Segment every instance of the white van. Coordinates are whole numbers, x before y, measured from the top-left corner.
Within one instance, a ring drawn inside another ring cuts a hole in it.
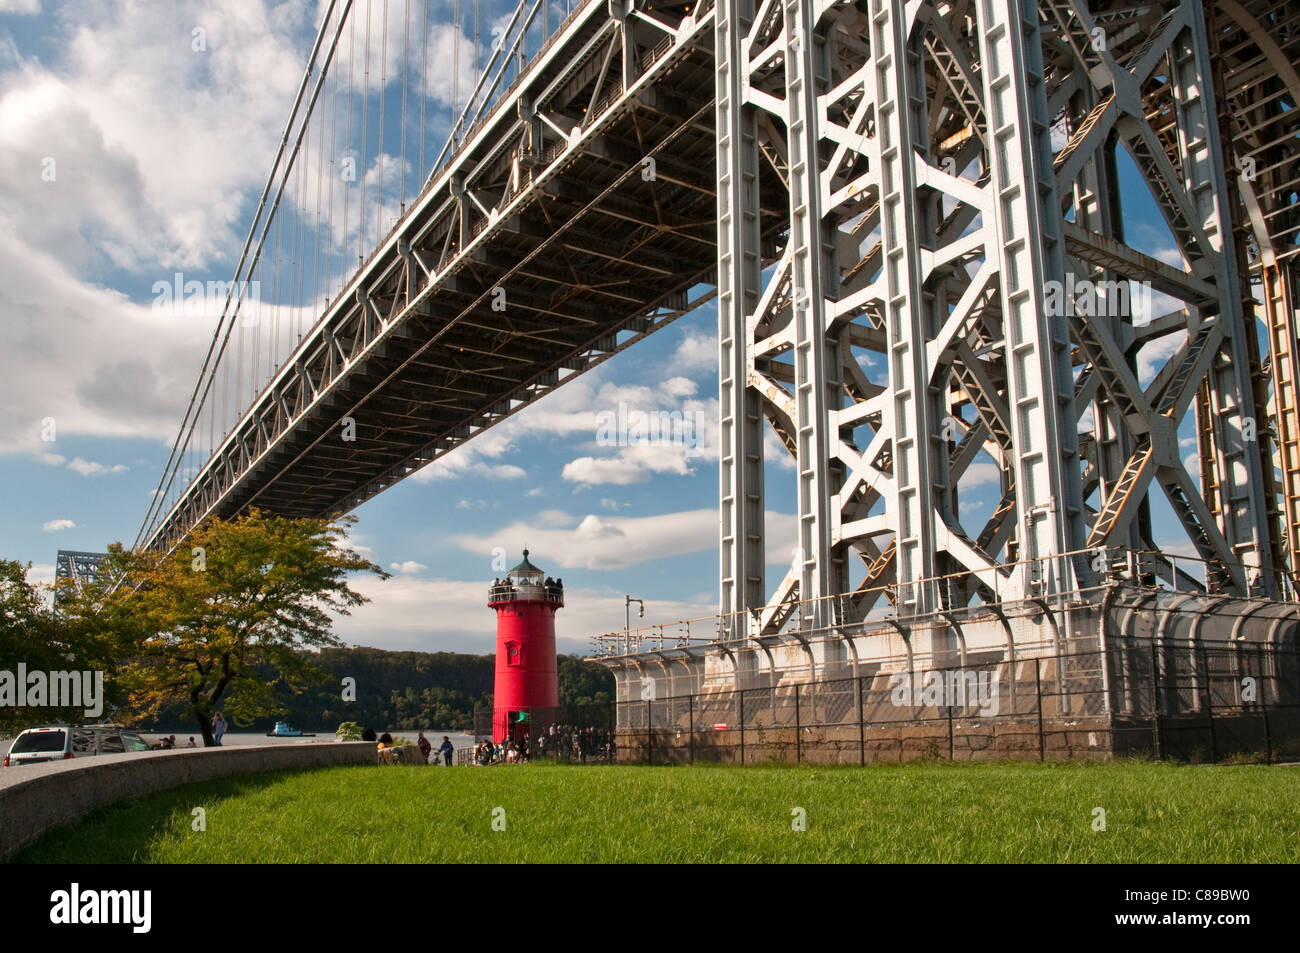
[[[2,763],[5,767],[104,754],[149,750],[149,745],[137,734],[115,725],[51,725],[26,729],[16,737]]]

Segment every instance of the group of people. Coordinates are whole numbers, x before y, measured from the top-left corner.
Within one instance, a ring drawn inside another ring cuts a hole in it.
[[[537,737],[536,746],[541,756],[566,759],[579,760],[584,763],[590,758],[613,761],[614,747],[613,733],[607,729],[590,726],[582,727],[564,724],[550,726]]]
[[[440,757],[444,765],[451,766],[455,748],[448,735],[444,735],[442,744],[437,748],[437,755],[430,763],[429,758],[434,749],[431,742],[426,737],[423,731],[419,731],[416,743],[422,755],[427,763],[437,764]],[[391,733],[385,732],[377,737],[373,729],[368,727],[362,730],[361,740],[376,742],[379,750],[394,747],[395,743]]]
[[[177,736],[173,734],[165,737],[149,746],[154,750],[163,750],[174,749],[182,746],[178,743]],[[182,747],[191,748],[196,748],[198,745],[194,736],[190,736],[187,743]]]
[[[490,741],[485,741],[475,746],[474,761],[475,765],[486,765],[498,763],[519,763],[528,761],[528,746],[526,740],[515,739],[498,744]]]
[[[612,733],[606,729],[559,724],[545,727],[533,738],[528,735],[513,737],[503,742],[483,741],[475,747],[474,762],[479,765],[526,762],[532,757],[548,757],[554,759],[586,762],[589,758],[603,760],[614,760],[614,742]]]
[[[166,750],[180,747],[195,748],[199,746],[194,736],[190,736],[187,743],[183,746],[178,743],[177,736],[173,735],[165,736],[149,746],[154,750]],[[220,746],[227,727],[222,712],[218,711],[214,716],[212,722],[212,732],[215,745]]]
[[[451,766],[454,753],[454,748],[448,735],[444,735],[442,744],[437,748],[438,755],[442,757],[445,766]],[[417,743],[422,754],[427,762],[432,749],[432,745],[421,730]]]
[[[542,584],[548,598],[555,600],[562,598],[563,590],[562,578],[552,578],[548,576]],[[493,599],[498,598],[498,594],[504,594],[505,589],[513,589],[513,584],[509,577],[504,578],[494,578],[492,586]]]

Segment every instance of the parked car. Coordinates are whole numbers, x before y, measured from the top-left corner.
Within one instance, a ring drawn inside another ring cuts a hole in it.
[[[116,725],[50,725],[26,729],[16,737],[2,763],[6,767],[105,754],[150,750],[149,746],[140,735]]]

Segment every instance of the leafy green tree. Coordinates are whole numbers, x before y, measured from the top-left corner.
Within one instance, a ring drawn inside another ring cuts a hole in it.
[[[80,620],[53,609],[51,603],[52,589],[28,580],[31,564],[0,559],[0,670],[8,672],[16,679],[20,662],[30,671],[90,671],[104,673],[105,703],[113,697],[115,661],[116,657],[112,641],[95,628],[81,624]],[[57,721],[76,722],[84,720],[84,707],[73,708],[0,706],[0,731],[15,732],[36,723]]]
[[[308,649],[343,644],[331,633],[331,611],[343,614],[368,600],[348,585],[349,574],[368,571],[389,578],[381,568],[345,546],[351,517],[335,520],[273,517],[255,510],[231,521],[209,520],[193,531],[183,544],[168,553],[112,548],[107,569],[123,583],[103,596],[98,618],[133,649],[122,673],[133,709],[146,719],[183,702],[186,716],[195,720],[206,745],[213,745],[212,718],[221,709],[231,723],[247,725],[257,718],[283,712],[274,689],[281,682],[297,693],[325,675]]]

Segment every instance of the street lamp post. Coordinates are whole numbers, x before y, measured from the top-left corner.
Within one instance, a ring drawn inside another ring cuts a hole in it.
[[[625,628],[624,632],[625,642],[625,652],[630,638],[630,604],[634,602],[638,603],[638,618],[644,617],[644,601],[625,594]]]

